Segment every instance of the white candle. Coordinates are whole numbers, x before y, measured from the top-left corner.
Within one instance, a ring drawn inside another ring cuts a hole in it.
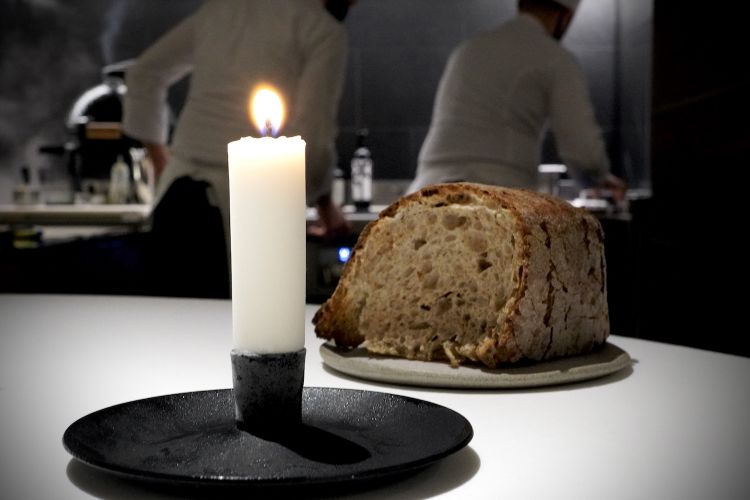
[[[298,351],[304,347],[304,327],[306,244],[305,201],[305,143],[300,137],[260,138],[246,137],[228,144],[232,281],[233,348],[262,354]]]

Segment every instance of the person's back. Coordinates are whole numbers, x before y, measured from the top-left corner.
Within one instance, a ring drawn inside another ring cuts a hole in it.
[[[321,221],[321,235],[334,234],[348,230],[348,223],[331,200],[330,194],[335,158],[334,144],[338,103],[343,85],[347,51],[347,34],[340,22],[353,0],[209,0],[145,51],[128,71],[123,126],[125,133],[145,143],[159,179],[152,218],[153,274],[162,276],[155,281],[174,283],[181,278],[190,281],[191,275],[183,271],[195,264],[192,240],[196,233],[188,228],[196,220],[206,220],[204,233],[221,234],[223,225],[224,253],[228,258],[229,240],[229,188],[227,162],[227,144],[242,137],[259,134],[249,116],[249,100],[257,85],[271,86],[280,92],[288,115],[279,133],[289,136],[301,135],[306,141],[306,181],[308,203],[316,205]],[[190,90],[171,143],[167,148],[166,95],[171,84],[191,73]],[[193,261],[180,262],[182,256]]]
[[[551,125],[560,154],[571,169],[591,178],[600,178],[608,172],[609,164],[601,134],[594,117],[583,73],[571,54],[561,47],[540,17],[522,11],[518,16],[495,29],[477,36],[461,44],[451,55],[437,91],[431,126],[420,153],[416,178],[408,190],[413,191],[426,185],[439,182],[466,181],[534,189],[537,185],[537,168],[540,161],[541,140],[547,123]]]
[[[311,51],[317,48],[311,41],[321,41],[332,36],[343,54],[346,49],[346,36],[343,26],[315,3],[308,0],[214,0],[206,3],[195,18],[194,34],[195,38],[194,60],[201,62],[193,68],[190,93],[180,118],[172,146],[173,153],[207,161],[225,163],[227,142],[231,139],[258,134],[249,119],[247,106],[253,86],[260,82],[272,85],[281,92],[287,109],[292,111],[282,131],[286,136],[303,133],[307,141],[314,142],[315,136],[305,129],[305,109],[299,109],[296,101],[301,95],[298,85]],[[335,126],[335,120],[319,120],[318,125]],[[326,140],[336,132],[327,131]]]

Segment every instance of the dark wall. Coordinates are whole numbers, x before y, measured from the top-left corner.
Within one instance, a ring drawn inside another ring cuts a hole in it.
[[[619,135],[611,138],[614,151],[618,151],[619,170],[624,177],[632,181],[639,179],[637,187],[650,188],[650,142],[651,86],[653,35],[653,0],[628,0],[618,2],[618,21],[616,27],[617,41],[616,45],[617,57],[614,80],[616,103],[613,115],[614,123],[618,124]]]
[[[645,335],[661,340],[750,355],[745,315],[746,244],[741,243],[747,223],[744,217],[747,194],[742,180],[750,155],[750,74],[747,63],[747,44],[743,17],[728,9],[692,8],[681,3],[659,0],[655,3],[654,20],[653,103],[652,136],[653,202],[647,247],[647,265],[642,290],[645,307]]]
[[[78,94],[99,82],[100,68],[105,64],[136,56],[153,40],[200,4],[200,0],[78,0],[74,3],[61,0],[0,0],[2,7],[0,38],[0,179],[0,203],[8,201],[11,181],[19,164],[28,163],[37,168],[52,160],[35,154],[39,145],[64,139],[62,121]],[[429,126],[434,94],[450,50],[464,38],[509,19],[516,11],[516,0],[360,0],[346,21],[352,45],[347,81],[340,114],[341,134],[338,142],[341,164],[346,164],[353,150],[356,130],[364,126],[370,128],[377,178],[410,178],[415,170],[417,154]],[[620,9],[633,0],[584,0],[563,43],[576,54],[589,78],[598,120],[602,125],[615,170],[637,176],[630,179],[632,185],[648,184],[648,171],[643,152],[647,145],[638,141],[621,141],[616,76],[628,70],[631,81],[648,81],[648,67],[629,65],[619,69],[618,51],[622,41],[617,37]],[[545,160],[554,161],[556,157],[552,140],[545,142]],[[172,100],[178,105],[184,96],[184,86]],[[644,105],[639,101],[629,100],[627,108]],[[646,111],[641,110],[627,119],[642,118]]]

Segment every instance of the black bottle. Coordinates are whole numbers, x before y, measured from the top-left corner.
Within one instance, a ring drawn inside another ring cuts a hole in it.
[[[373,164],[370,150],[366,144],[368,133],[368,129],[361,129],[357,134],[357,139],[356,148],[351,161],[351,199],[353,203],[358,210],[364,210],[369,208],[372,200],[372,184]]]

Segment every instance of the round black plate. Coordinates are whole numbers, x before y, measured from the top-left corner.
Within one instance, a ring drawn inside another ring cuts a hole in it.
[[[268,486],[337,483],[369,480],[406,473],[424,467],[461,449],[471,440],[473,433],[470,423],[461,415],[449,409],[426,401],[384,393],[339,389],[305,387],[303,393],[303,426],[285,435],[268,441],[235,428],[233,392],[229,389],[176,394],[139,400],[114,406],[89,414],[70,425],[63,436],[63,445],[77,459],[87,464],[113,472],[142,479],[174,481],[193,483],[251,484]]]

